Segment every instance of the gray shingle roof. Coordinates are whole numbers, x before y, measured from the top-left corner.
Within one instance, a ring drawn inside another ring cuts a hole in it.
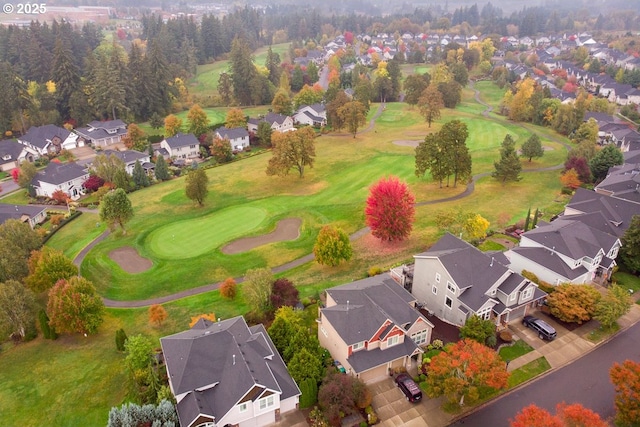
[[[634,214],[640,214],[640,204],[614,197],[603,195],[587,189],[578,188],[571,200],[567,205],[567,208],[586,213],[601,212],[607,220],[615,226],[614,230],[616,236],[620,237],[628,227]],[[566,216],[567,219],[572,216]]]
[[[32,181],[33,185],[39,186],[39,182],[45,182],[51,184],[58,185],[86,175],[88,173],[86,168],[77,164],[78,163],[73,162],[62,164],[54,162],[50,162],[45,168],[37,173]]]
[[[587,273],[587,269],[581,265],[574,269],[571,269],[560,257],[560,256],[548,249],[539,247],[513,247],[511,251],[533,261],[543,267],[571,281]]]
[[[230,128],[221,127],[216,130],[217,134],[219,134],[222,139],[227,139],[231,141],[241,138],[247,137],[249,136],[248,132],[245,128],[241,127]]]
[[[79,135],[89,140],[97,140],[127,134],[126,124],[121,120],[117,119],[118,120],[104,121],[93,121],[89,123],[87,127],[75,129],[75,132]]]
[[[0,203],[0,225],[10,219],[14,219],[21,220],[22,216],[26,215],[31,218],[36,216],[46,209],[40,206],[20,205],[16,205]]]
[[[45,149],[48,143],[50,143],[55,137],[59,137],[63,141],[65,141],[71,133],[67,130],[49,123],[48,125],[38,126],[40,127],[34,126],[29,129],[26,134],[18,139],[29,142],[32,145],[41,149]]]
[[[177,334],[162,338],[161,343],[173,391],[177,395],[186,393],[190,401],[178,406],[178,414],[182,425],[190,425],[200,413],[210,415],[219,420],[226,414],[250,391],[255,388],[281,393],[282,398],[294,396],[301,392],[287,373],[284,363],[277,352],[263,327],[259,325],[250,329],[242,316],[234,318],[214,323],[202,319],[191,329]],[[200,393],[195,390],[207,390]],[[259,393],[251,398],[256,399]]]
[[[603,190],[611,193],[611,195],[627,200],[640,203],[640,164],[626,164],[621,166],[617,166],[610,169],[607,177],[595,187],[595,191]]]
[[[17,161],[24,147],[21,144],[14,140],[0,140],[0,164],[4,164]],[[7,157],[7,159],[3,158]]]
[[[413,341],[407,337],[403,342],[391,347],[387,347],[384,351],[379,348],[371,350],[363,350],[352,353],[347,359],[353,370],[357,373],[361,373],[372,368],[379,366],[389,361],[397,359],[403,356],[410,356],[418,347]]]
[[[104,150],[103,153],[108,157],[111,155],[113,155],[120,159],[126,164],[134,163],[144,158],[149,157],[148,153],[144,153],[134,150],[125,150],[121,151],[113,150]]]
[[[174,136],[165,139],[170,148],[174,148],[193,145],[199,145],[198,139],[192,134],[185,134],[179,133]]]

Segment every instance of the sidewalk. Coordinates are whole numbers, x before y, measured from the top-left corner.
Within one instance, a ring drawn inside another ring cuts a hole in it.
[[[558,332],[558,338],[551,342],[540,340],[533,331],[519,323],[512,324],[508,327],[519,337],[532,346],[534,350],[509,362],[508,368],[510,372],[523,366],[541,357],[545,357],[553,370],[572,362],[577,358],[587,353],[608,340],[608,335],[602,342],[595,343],[587,339],[588,335],[600,326],[597,321],[591,321],[579,327],[573,331],[567,331],[564,327],[553,324],[554,322],[545,317],[545,321],[552,324]],[[634,303],[640,300],[640,292],[636,292],[632,297],[634,302],[629,312],[617,320],[621,331],[640,321],[640,305]]]

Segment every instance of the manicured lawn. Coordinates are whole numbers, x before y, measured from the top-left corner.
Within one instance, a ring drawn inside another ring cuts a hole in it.
[[[633,290],[634,293],[640,291],[640,277],[634,275],[627,272],[621,271],[617,271],[613,276],[613,282],[614,282],[626,289]]]
[[[505,246],[491,240],[485,240],[485,241],[481,243],[477,248],[484,252],[489,251],[503,251],[506,249]]]
[[[480,99],[495,108],[499,107],[506,91],[506,88],[500,89],[494,82],[490,81],[479,81],[474,83],[475,88],[480,91]]]
[[[29,199],[26,191],[22,189],[18,189],[18,190],[7,195],[1,198],[0,199],[0,203],[13,204],[19,204],[21,205],[28,204]]]
[[[47,245],[55,249],[62,251],[68,257],[72,259],[88,244],[103,232],[106,228],[105,224],[101,222],[98,213],[84,213],[77,217],[67,224],[53,236],[48,240]]]
[[[534,349],[523,340],[517,340],[513,345],[500,348],[499,353],[500,357],[505,361],[510,361],[516,359],[516,358],[528,353]]]
[[[509,388],[512,388],[524,382],[537,376],[550,369],[551,367],[548,362],[543,356],[511,372],[511,374],[508,380]]]

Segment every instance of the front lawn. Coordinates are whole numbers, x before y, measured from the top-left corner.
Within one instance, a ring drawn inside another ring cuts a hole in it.
[[[541,357],[511,372],[511,374],[508,380],[509,388],[512,388],[547,371],[551,369],[551,367],[547,360],[543,357]]]
[[[640,291],[640,277],[627,272],[621,271],[617,271],[613,276],[612,281],[623,287],[624,289],[633,290],[633,294]]]
[[[523,340],[517,340],[510,346],[504,346],[499,350],[499,354],[503,361],[510,361],[530,352],[534,349]]]

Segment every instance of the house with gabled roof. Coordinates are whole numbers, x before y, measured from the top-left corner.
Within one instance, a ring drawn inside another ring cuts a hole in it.
[[[616,166],[610,168],[607,177],[597,185],[594,189],[597,193],[615,197],[638,203],[640,203],[640,164],[636,163],[625,163],[624,165]]]
[[[293,117],[295,123],[317,127],[321,127],[326,126],[327,122],[327,116],[326,109],[324,104],[313,104],[311,105],[304,105],[300,106],[296,112]]]
[[[75,129],[75,132],[81,137],[79,138],[95,147],[104,147],[122,142],[122,140],[127,134],[127,125],[120,119],[105,121],[93,121],[88,124],[87,127]]]
[[[32,229],[37,225],[45,221],[47,216],[46,208],[41,206],[27,205],[16,205],[0,203],[0,225],[11,219],[14,219],[19,221],[28,223]]]
[[[122,160],[125,166],[125,170],[129,175],[133,175],[133,172],[136,162],[140,163],[146,173],[150,173],[156,167],[151,161],[151,156],[147,153],[140,152],[135,150],[104,150],[103,154],[108,157],[112,155]]]
[[[447,233],[427,251],[413,256],[415,261],[411,282],[408,286],[418,302],[439,318],[454,325],[463,326],[469,317],[476,315],[484,319],[491,319],[498,325],[504,325],[522,318],[546,297],[546,293],[540,290],[537,285],[506,266],[509,262],[502,253],[484,253],[475,247],[451,234]]]
[[[247,130],[250,132],[256,133],[260,122],[267,122],[270,126],[273,131],[286,132],[295,130],[294,126],[294,122],[292,117],[279,114],[270,112],[261,118],[249,118],[247,125]]]
[[[52,124],[40,126],[33,126],[22,136],[16,140],[25,147],[28,152],[36,158],[50,154],[57,154],[63,149],[68,150],[79,146],[83,146],[83,143],[78,141],[77,135],[65,129]]]
[[[67,194],[71,199],[76,200],[81,196],[85,194],[84,183],[89,177],[89,173],[86,167],[80,165],[74,162],[64,163],[51,162],[42,170],[37,172],[32,181],[32,185],[35,190],[37,196],[47,197],[51,198],[56,191],[60,190]]]
[[[320,311],[318,322],[318,337],[321,345],[329,350],[333,358],[341,363],[349,374],[356,376],[366,383],[372,383],[388,377],[389,369],[408,368],[415,357],[422,353],[421,347],[430,343],[433,326],[416,308],[416,299],[386,273],[332,288],[326,290],[326,305]]]
[[[584,284],[595,280],[608,279],[612,272],[621,243],[620,239],[615,235],[615,228],[600,211],[578,215],[564,216],[550,223],[541,225],[521,235],[520,246],[511,249],[505,253],[510,262],[510,268],[519,272],[526,270],[534,273],[541,280],[554,285],[565,283]]]
[[[201,319],[189,330],[160,339],[171,391],[176,398],[179,421],[182,427],[203,426],[266,426],[279,420],[281,414],[296,409],[301,392],[289,374],[285,365],[262,324],[249,327],[242,316],[232,318],[216,322]]]
[[[250,146],[249,134],[247,130],[243,127],[230,128],[223,127],[219,127],[215,133],[216,137],[220,139],[229,141],[232,150],[242,151]]]
[[[200,151],[200,144],[197,138],[192,134],[185,134],[179,133],[174,136],[167,138],[161,141],[160,146],[162,150],[163,148],[171,159],[195,159],[199,157]]]
[[[28,152],[25,146],[19,143],[15,140],[0,140],[0,171],[7,172],[19,167],[23,160],[27,160],[33,163],[35,155]]]

